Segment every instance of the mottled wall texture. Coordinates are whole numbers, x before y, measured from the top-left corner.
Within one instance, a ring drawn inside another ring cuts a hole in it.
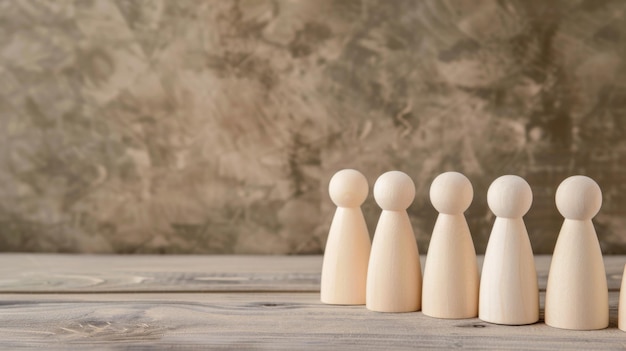
[[[452,169],[465,173],[475,185],[475,199],[467,214],[478,252],[483,254],[494,218],[486,205],[486,190],[493,179],[506,173],[524,176],[534,189],[534,205],[525,218],[535,253],[552,253],[562,219],[554,206],[555,187],[569,175],[584,174],[595,178],[604,190],[604,205],[595,222],[604,253],[626,253],[626,1],[572,1],[256,0],[252,1],[208,0],[0,0],[0,251],[159,253],[322,253],[334,207],[327,195],[328,179],[340,168],[359,168],[372,183],[383,172],[397,168],[413,176],[418,196],[409,210],[420,249],[426,251],[436,214],[428,199],[429,184],[438,173]],[[370,195],[363,209],[372,233],[380,212]]]

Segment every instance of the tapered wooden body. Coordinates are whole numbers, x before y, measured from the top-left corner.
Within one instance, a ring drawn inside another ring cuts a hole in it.
[[[354,305],[365,304],[367,269],[371,247],[371,242],[365,221],[360,207],[352,208],[338,207],[331,224],[324,254],[321,279],[321,301],[330,304],[337,304]]]
[[[371,251],[367,279],[366,306],[370,310],[382,312],[409,312],[419,310],[421,305],[421,269],[417,245],[409,218],[406,211],[391,211],[383,210],[376,228]]]
[[[426,315],[439,318],[469,318],[476,317],[478,313],[478,302],[479,280],[475,249],[472,240],[469,228],[463,214],[442,214],[438,216],[433,232],[427,255],[423,280],[422,301],[422,312]]]
[[[515,325],[531,324],[537,322],[539,318],[539,296],[536,273],[532,249],[526,228],[522,218],[505,218],[497,217],[494,224],[488,243],[484,259],[480,285],[479,318],[485,321],[498,324]]]
[[[564,329],[587,330],[602,329],[607,327],[609,323],[608,289],[602,255],[596,233],[591,220],[581,220],[565,219],[556,244],[551,264],[547,283],[545,309],[545,323],[551,326]]]
[[[621,286],[620,290],[619,301],[618,324],[618,328],[623,331],[626,331],[626,265],[624,268],[624,272],[622,276]]]

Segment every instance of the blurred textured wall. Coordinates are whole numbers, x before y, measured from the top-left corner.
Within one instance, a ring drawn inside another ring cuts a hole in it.
[[[428,200],[429,183],[440,172],[457,169],[473,181],[476,196],[467,214],[479,254],[484,251],[494,217],[486,206],[486,188],[500,174],[524,175],[534,189],[534,206],[525,218],[535,252],[551,253],[562,220],[553,203],[556,186],[569,175],[584,174],[595,178],[604,190],[604,206],[594,221],[605,253],[626,253],[626,1],[419,1],[329,0],[275,1],[0,0],[0,251],[220,253],[321,253],[334,209],[326,190],[329,178],[340,168],[359,168],[372,183],[382,172],[399,168],[412,176],[417,186],[417,199],[409,210],[421,250],[425,252],[436,215]],[[380,211],[370,196],[363,208],[372,233]]]

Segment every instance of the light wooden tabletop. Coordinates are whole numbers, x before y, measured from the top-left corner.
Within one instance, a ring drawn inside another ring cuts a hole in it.
[[[320,256],[101,256],[78,255],[0,254],[0,349],[121,349],[125,350],[172,349],[329,349],[333,350],[472,349],[560,350],[565,349],[626,349],[626,333],[617,329],[617,303],[622,272],[626,256],[605,256],[610,291],[611,323],[608,329],[597,331],[569,331],[548,327],[542,322],[526,326],[505,326],[489,324],[476,319],[444,320],[426,317],[421,312],[394,314],[377,313],[366,310],[364,306],[332,306],[319,303]],[[550,256],[537,256],[536,262],[541,290],[545,288]]]

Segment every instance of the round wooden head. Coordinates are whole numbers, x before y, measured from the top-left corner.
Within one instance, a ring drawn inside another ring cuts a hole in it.
[[[446,214],[460,214],[466,211],[473,199],[473,188],[471,183],[467,177],[460,173],[456,172],[447,172],[441,174],[435,178],[430,187],[430,199],[432,204],[438,212]]]
[[[367,180],[363,174],[356,170],[352,169],[345,169],[336,173],[331,179],[329,185],[329,194],[331,199],[336,206],[351,208],[361,206],[368,194],[369,188]]]
[[[567,219],[580,220],[589,220],[595,216],[600,210],[602,202],[602,193],[600,187],[592,178],[580,175],[569,177],[562,182],[557,189],[555,198],[557,207],[560,213]]]
[[[489,187],[487,196],[488,204],[491,210],[497,217],[508,218],[521,218],[527,213],[531,206],[533,198],[532,190],[527,182],[521,177],[514,175],[505,175],[496,179]]]
[[[377,203],[383,210],[396,211],[406,210],[410,206],[414,199],[415,195],[415,186],[411,178],[405,173],[398,171],[391,171],[385,173],[378,178],[374,186],[374,197]]]

